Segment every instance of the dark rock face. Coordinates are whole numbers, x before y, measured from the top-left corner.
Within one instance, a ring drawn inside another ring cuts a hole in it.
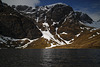
[[[0,0],[0,7],[2,5],[2,1]]]
[[[2,5],[3,7],[2,2],[2,1],[0,0],[0,13],[2,10]]]
[[[0,16],[1,21],[0,22],[0,34],[11,37],[16,38],[28,38],[32,39],[37,38],[41,36],[41,33],[37,28],[33,22],[34,21],[28,20],[30,19],[24,18],[24,17],[20,19],[20,18],[13,16],[2,16],[3,18],[3,20]],[[5,19],[6,19],[6,20],[5,21]]]
[[[62,4],[58,4],[56,5],[47,13],[47,17],[54,20],[55,22],[59,22],[59,21],[71,12],[74,10],[69,6],[61,5]]]
[[[25,12],[30,11],[31,11],[32,7],[30,7],[25,5],[21,6],[23,5],[14,6],[14,4],[12,7],[17,9],[15,10],[22,11],[27,11]]]
[[[41,37],[42,34],[41,33],[34,23],[34,22],[36,22],[31,19],[25,17],[21,15],[13,9],[11,7],[7,6],[3,6],[3,12],[0,12],[0,34],[2,35],[11,37],[16,38],[25,38],[34,39],[40,37]]]

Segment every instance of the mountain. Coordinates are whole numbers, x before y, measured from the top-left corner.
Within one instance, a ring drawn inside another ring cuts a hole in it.
[[[94,23],[92,19],[86,14],[81,12],[75,12],[71,6],[61,3],[57,3],[55,4],[44,6],[38,6],[34,8],[24,5],[20,5],[16,6],[14,5],[11,7],[7,5],[2,5],[2,10],[0,13],[0,32],[2,32],[0,36],[1,49],[2,48],[38,48],[95,48],[100,47],[100,29],[98,28],[92,27],[87,25],[87,24],[91,24],[90,25]]]

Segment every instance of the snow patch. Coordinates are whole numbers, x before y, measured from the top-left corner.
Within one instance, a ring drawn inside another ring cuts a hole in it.
[[[20,39],[15,39],[10,37],[0,36],[0,40],[3,44],[4,42],[6,45],[9,40],[12,41],[18,41]]]
[[[79,28],[84,30],[84,27],[81,27]]]
[[[0,43],[8,43],[6,41],[1,38],[0,39],[1,42]]]
[[[74,39],[71,40],[74,41]]]
[[[54,37],[53,36],[49,31],[41,31],[43,35],[42,37],[49,40]]]
[[[12,44],[13,41],[17,42],[15,41],[21,41],[21,43],[24,43],[26,39],[27,40],[30,41],[26,44],[22,46],[20,44],[19,46],[21,47],[15,47],[18,48],[23,48],[24,49],[25,48],[34,41],[38,40],[37,39],[31,40],[27,38],[21,39],[16,39],[9,37],[0,36],[0,40],[1,42],[0,43],[4,43],[7,44],[8,41],[12,41],[9,43]],[[7,45],[5,46],[10,47],[9,45]],[[11,45],[12,46],[13,46],[15,45]]]
[[[73,11],[71,11],[67,17],[67,18],[71,18],[73,15],[72,16]],[[70,22],[72,21],[71,19]]]
[[[80,33],[75,36],[77,37],[81,36],[80,35]]]
[[[97,35],[94,35],[88,38],[89,39],[90,39],[96,36]]]
[[[36,12],[26,12],[26,14],[34,14]]]
[[[43,23],[43,26],[49,27],[49,24],[47,23]]]
[[[83,32],[83,31],[84,30],[80,31]]]
[[[39,17],[37,17],[36,22],[39,22]]]
[[[83,23],[84,22],[79,21],[80,24],[87,25]]]
[[[49,49],[57,46],[58,45],[53,45],[53,44],[52,42],[50,47],[46,47],[45,49]]]
[[[54,23],[50,26],[54,26],[56,23],[57,22],[52,22]]]
[[[90,30],[90,28],[86,27],[84,27],[88,30]]]
[[[100,28],[94,28],[89,31],[92,32],[99,29]]]
[[[12,15],[12,13],[9,14]]]
[[[67,35],[69,33],[63,32],[60,34],[66,34]]]
[[[25,38],[20,40],[26,41],[24,40],[26,40],[30,41],[28,43],[20,47],[15,47],[18,49],[19,48],[23,48],[24,50],[27,46],[28,48],[28,45],[37,40],[38,40],[38,38],[33,40],[27,39],[29,38]]]
[[[100,35],[100,33],[99,32],[95,32],[98,34],[96,35]]]
[[[54,3],[56,4],[47,5],[47,7],[51,8],[55,6],[56,5],[62,5],[69,6],[63,3]]]

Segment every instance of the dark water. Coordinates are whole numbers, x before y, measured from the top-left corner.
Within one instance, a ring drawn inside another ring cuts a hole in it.
[[[28,50],[0,50],[0,67],[100,67],[100,50],[94,49],[84,49],[72,50],[68,49],[70,50],[64,49],[30,49],[32,50],[26,49]]]

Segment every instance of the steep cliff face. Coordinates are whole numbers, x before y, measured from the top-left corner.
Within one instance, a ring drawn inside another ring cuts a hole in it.
[[[42,35],[40,31],[38,29],[34,23],[35,21],[29,18],[23,17],[25,16],[20,15],[20,13],[19,13],[6,4],[2,4],[1,8],[2,7],[0,14],[0,34],[2,35],[11,37],[21,39],[21,38],[25,38],[34,39],[40,37]],[[36,33],[34,33],[35,30]]]
[[[0,31],[1,37],[0,41],[3,45],[4,46],[9,45],[7,46],[12,47],[12,44],[16,44],[14,46],[14,48],[18,47],[16,48],[51,48],[55,47],[59,48],[59,47],[56,46],[61,46],[60,48],[65,47],[66,49],[67,45],[69,48],[73,46],[73,44],[77,44],[81,42],[83,39],[84,41],[84,42],[80,43],[83,44],[85,42],[86,42],[84,39],[91,41],[93,40],[94,41],[88,44],[90,47],[90,44],[99,40],[100,40],[100,38],[98,39],[97,39],[100,33],[100,30],[96,28],[91,27],[85,24],[93,24],[93,21],[88,15],[81,12],[76,12],[69,6],[65,4],[61,3],[57,3],[55,4],[44,6],[42,6],[34,8],[24,5],[25,6],[20,5],[18,6],[14,6],[10,7],[6,5],[5,7],[3,4],[3,12],[0,13]],[[17,38],[17,40],[15,39],[7,38],[10,37]],[[97,33],[94,35],[92,35],[92,33]],[[95,36],[95,41],[91,38],[94,38]],[[3,36],[7,36],[6,38]],[[82,37],[83,37],[85,38],[82,39]],[[99,44],[99,41],[98,43],[95,44]],[[87,35],[86,37],[84,36]],[[25,38],[27,39],[22,39]],[[69,45],[70,43],[70,47]],[[21,39],[18,39],[19,38]],[[31,39],[33,40],[30,40]],[[79,39],[79,42],[78,41]],[[66,46],[63,46],[64,45]],[[84,45],[83,46],[84,48]]]

